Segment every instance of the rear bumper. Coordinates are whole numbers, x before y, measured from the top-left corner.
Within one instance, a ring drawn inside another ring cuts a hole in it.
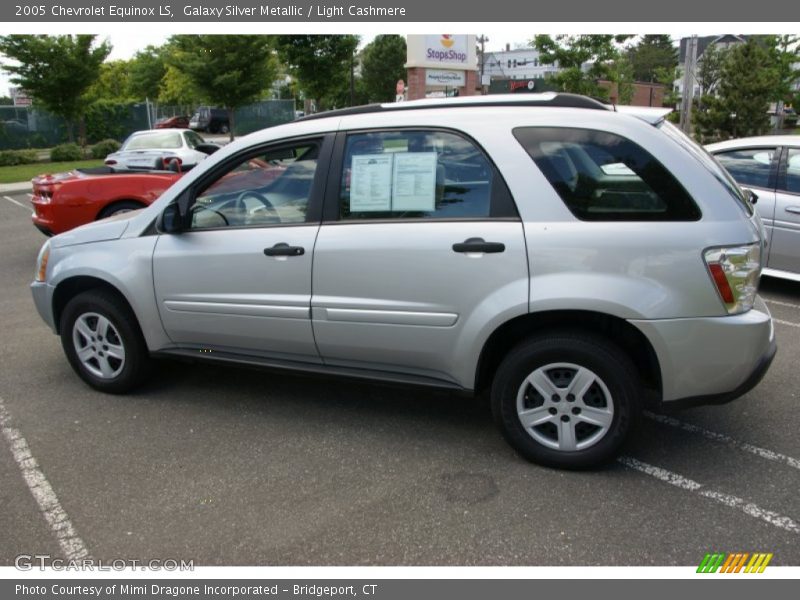
[[[662,390],[661,398],[664,408],[723,403],[733,400],[754,388],[769,368],[777,348],[771,316],[763,301],[758,297],[753,309],[743,314],[726,316],[646,321],[631,321],[649,340],[657,356],[661,372]]]
[[[777,352],[777,345],[773,337],[772,342],[767,352],[761,359],[747,379],[735,389],[729,392],[700,396],[689,397],[661,403],[661,408],[665,410],[678,410],[697,406],[710,405],[716,405],[728,403],[746,394],[758,385],[768,370]]]

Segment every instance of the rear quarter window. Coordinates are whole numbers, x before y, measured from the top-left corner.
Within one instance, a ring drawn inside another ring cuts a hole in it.
[[[578,128],[526,127],[513,130],[514,136],[527,152],[572,213],[579,219],[587,221],[693,221],[701,218],[701,212],[688,193],[673,175],[651,154],[627,138],[606,132]]]

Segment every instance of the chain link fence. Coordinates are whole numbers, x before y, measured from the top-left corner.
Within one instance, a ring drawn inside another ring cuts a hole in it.
[[[123,140],[132,132],[151,128],[160,118],[183,115],[191,116],[197,107],[160,105],[148,102],[126,103],[99,101],[89,106],[85,118],[85,137],[89,144],[105,139]],[[33,107],[0,106],[0,150],[10,150],[34,148],[40,149],[49,148],[68,141],[68,129],[64,119]],[[268,127],[288,122],[294,119],[294,100],[264,100],[240,108],[235,111],[235,135],[242,135]],[[76,124],[73,130],[75,138],[80,134]]]

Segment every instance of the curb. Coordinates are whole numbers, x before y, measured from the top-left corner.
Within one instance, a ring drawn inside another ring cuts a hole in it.
[[[23,181],[25,182],[20,182],[4,184],[0,184],[0,194],[19,192],[26,191],[32,191],[32,183],[29,181]]]

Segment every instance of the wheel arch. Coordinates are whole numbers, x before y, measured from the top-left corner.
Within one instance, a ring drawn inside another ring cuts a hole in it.
[[[624,319],[604,313],[581,310],[556,310],[542,312],[528,313],[509,320],[497,327],[487,339],[480,353],[475,378],[475,392],[480,393],[487,391],[490,387],[496,370],[502,360],[512,348],[526,338],[557,330],[577,331],[599,335],[617,345],[630,357],[641,376],[643,385],[657,396],[651,401],[656,401],[662,394],[661,368],[655,350],[645,335],[633,325]]]
[[[80,275],[70,277],[60,282],[56,287],[53,294],[52,305],[54,325],[57,334],[61,334],[61,320],[64,309],[71,299],[84,292],[92,290],[102,290],[112,294],[122,301],[128,310],[136,317],[136,313],[127,298],[117,287],[107,281],[93,276]],[[141,330],[137,317],[136,324]]]
[[[116,198],[110,201],[97,211],[95,218],[95,221],[106,217],[105,213],[117,205],[125,203],[134,203],[138,205],[142,208],[146,208],[148,205],[144,200],[133,197],[126,197],[122,198]]]

